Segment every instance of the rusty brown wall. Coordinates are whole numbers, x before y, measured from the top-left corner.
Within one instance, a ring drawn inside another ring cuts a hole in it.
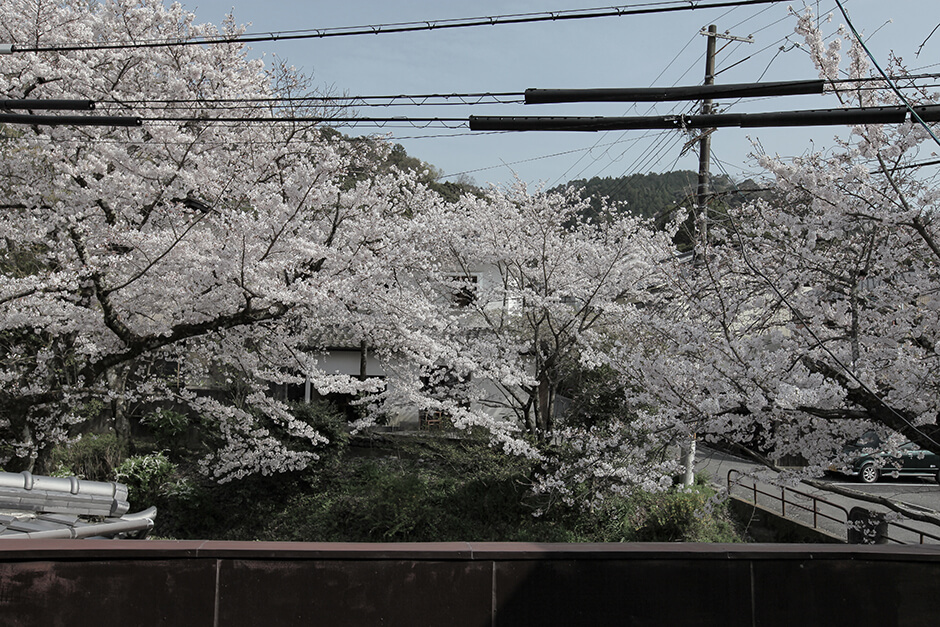
[[[940,547],[851,547],[836,545],[728,545],[640,544],[614,545],[453,544],[376,545],[75,540],[71,541],[7,541],[0,545],[0,626],[55,625],[71,626],[138,625],[204,626],[305,625],[350,626],[382,625],[468,627],[531,625],[846,625],[933,625],[940,614]]]

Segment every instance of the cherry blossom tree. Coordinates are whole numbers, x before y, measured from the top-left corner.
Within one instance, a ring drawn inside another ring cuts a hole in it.
[[[374,291],[375,256],[399,220],[414,209],[406,175],[368,173],[385,149],[380,142],[350,142],[314,124],[286,120],[310,111],[274,109],[273,96],[306,94],[307,79],[288,68],[248,59],[244,46],[231,42],[206,45],[13,53],[0,58],[0,93],[4,98],[91,99],[99,104],[96,112],[147,118],[140,127],[37,125],[2,128],[0,187],[0,344],[0,425],[7,468],[28,465],[43,449],[65,437],[71,425],[87,419],[91,407],[106,405],[119,433],[127,430],[121,409],[133,401],[186,403],[215,426],[220,446],[205,461],[208,470],[219,479],[302,468],[316,458],[316,446],[324,439],[270,394],[271,386],[310,379],[320,390],[355,392],[376,383],[322,374],[315,349],[357,323]],[[167,8],[155,0],[80,1],[11,0],[0,5],[0,41],[24,47],[174,40],[205,36],[222,39],[241,31],[233,25],[201,25],[177,4]],[[195,393],[185,384],[202,379],[224,380],[240,376],[247,386],[235,401]]]
[[[774,197],[728,210],[727,218],[709,226],[709,243],[698,250],[697,263],[674,263],[647,311],[646,340],[624,348],[619,364],[622,372],[634,384],[636,406],[651,407],[678,431],[729,440],[775,457],[791,454],[804,456],[816,472],[838,458],[845,440],[873,427],[895,432],[931,450],[940,451],[940,384],[937,347],[940,305],[940,261],[935,217],[939,196],[930,171],[915,164],[937,150],[936,141],[920,123],[909,118],[902,124],[857,126],[838,150],[788,159],[762,154],[758,160],[774,178]],[[842,37],[826,45],[811,13],[799,14],[797,28],[820,73],[846,106],[902,105],[895,91],[884,82],[872,84],[853,80],[878,76],[857,40],[848,47],[848,67],[841,69]],[[921,90],[908,90],[908,102],[913,105],[936,104],[938,95]],[[903,78],[905,68],[895,59],[888,74]]]
[[[296,120],[304,111],[275,109],[273,96],[306,94],[305,78],[279,64],[267,69],[233,41],[207,45],[22,52],[0,58],[0,92],[5,98],[92,99],[98,112],[143,117],[141,127],[38,125],[3,128],[0,215],[0,420],[6,468],[25,467],[101,409],[121,435],[129,431],[126,410],[134,403],[186,405],[217,438],[202,463],[217,480],[305,468],[324,439],[272,392],[278,386],[309,381],[318,392],[364,395],[375,415],[402,404],[449,413],[458,427],[486,429],[508,452],[537,456],[564,432],[552,421],[559,380],[573,368],[599,367],[635,315],[636,297],[647,288],[650,265],[668,255],[667,241],[630,218],[615,218],[592,224],[578,219],[580,205],[558,195],[495,190],[485,198],[470,195],[449,203],[419,182],[420,175],[376,170],[389,149],[380,141],[346,141],[334,131]],[[75,43],[176,41],[205,36],[224,40],[240,29],[197,24],[191,13],[150,0],[105,2],[11,0],[0,7],[0,40],[25,47],[73,47]],[[629,484],[664,474],[638,471],[649,457],[614,426],[603,437],[563,425],[594,462],[560,467]],[[387,381],[328,373],[321,359],[327,346],[366,347],[386,365]],[[201,381],[238,393],[203,393]],[[615,455],[636,462],[610,463]]]
[[[570,193],[529,192],[521,183],[507,190],[495,188],[483,196],[466,196],[456,203],[422,203],[403,233],[413,250],[406,255],[415,271],[397,267],[396,289],[414,292],[405,302],[424,303],[395,324],[400,338],[413,334],[418,339],[397,349],[416,367],[410,382],[400,381],[413,405],[445,413],[460,428],[484,427],[506,450],[542,459],[547,469],[536,488],[584,505],[609,490],[660,489],[669,483],[676,464],[660,455],[662,440],[646,435],[654,421],[639,421],[631,414],[594,422],[572,419],[575,414],[556,406],[560,383],[580,371],[594,371],[608,366],[622,343],[632,341],[641,317],[639,308],[660,279],[658,266],[673,255],[669,233],[655,232],[649,225],[625,212],[604,209],[594,221],[583,218],[586,202]]]

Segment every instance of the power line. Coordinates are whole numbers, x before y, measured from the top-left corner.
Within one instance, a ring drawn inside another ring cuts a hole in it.
[[[574,149],[536,157],[490,166],[444,175],[440,178],[446,178],[453,177],[510,166],[551,158],[592,150],[599,145],[596,144],[590,147]],[[627,143],[636,142],[644,138],[640,137],[627,140],[620,140],[606,144],[600,144],[600,146],[609,146],[622,143]],[[667,130],[659,134],[664,135],[670,134]],[[404,138],[395,138],[399,140]]]
[[[452,118],[430,117],[425,118],[411,117],[340,117],[318,116],[270,116],[248,117],[227,116],[213,117],[173,116],[169,117],[143,117],[143,122],[156,123],[226,124],[236,125],[262,123],[267,124],[287,124],[296,123],[319,124],[327,124],[331,126],[372,126],[380,128],[391,127],[434,128],[466,128],[468,124],[467,118]]]
[[[75,111],[88,110],[92,110],[96,107],[93,100],[48,99],[0,99],[0,109],[15,110],[70,110]]]
[[[739,127],[746,128],[771,127],[790,127],[865,124],[893,124],[904,123],[909,111],[920,120],[940,121],[940,105],[912,107],[897,106],[791,111],[760,113],[682,115],[623,117],[583,116],[470,116],[470,130],[547,131],[589,131]]]
[[[145,100],[111,99],[101,100],[98,104],[135,110],[185,110],[193,106],[216,107],[221,111],[302,108],[307,105],[336,109],[364,107],[421,106],[468,106],[554,102],[561,102],[561,96],[569,95],[579,101],[613,102],[630,99],[634,101],[663,101],[669,98],[689,100],[703,96],[705,87],[701,85],[682,87],[657,87],[620,89],[552,90],[530,88],[523,92],[471,92],[467,93],[334,96],[254,97],[208,99],[204,98],[150,99]],[[824,82],[818,79],[769,83],[728,84],[711,86],[711,97],[764,98],[763,91],[789,86],[796,88],[803,86],[811,93],[819,93],[818,86]],[[95,108],[93,101],[32,100],[0,101],[0,108],[41,109],[66,109],[72,101],[82,108]],[[844,91],[843,85],[873,83],[873,87],[854,87],[850,89],[882,90],[887,82],[881,77],[866,78],[842,79],[830,84],[830,89],[835,92]],[[899,89],[919,89],[933,85],[913,82],[923,80],[940,78],[940,73],[923,73],[888,77],[894,81],[911,81],[906,85],[898,85]]]
[[[69,44],[42,46],[21,46],[14,43],[9,48],[9,52],[64,52],[69,51],[172,47],[213,44],[250,43],[307,39],[320,39],[331,37],[386,34],[527,23],[548,22],[680,12],[702,9],[756,5],[777,3],[782,0],[721,0],[708,2],[701,0],[672,0],[670,1],[586,9],[438,20],[431,20],[374,25],[285,31],[227,36],[203,36],[186,39],[155,40],[136,42],[84,44]]]
[[[62,125],[75,126],[98,126],[121,127],[142,126],[142,118],[127,116],[100,116],[52,115],[12,114],[0,113],[0,124],[56,126]]]
[[[841,0],[835,0],[836,4],[844,17],[851,31],[873,64],[888,84],[910,113],[913,119],[923,127],[934,141],[940,146],[940,140],[931,128],[927,125],[925,120],[915,108],[909,102],[890,78],[886,72],[882,69],[877,60],[871,52],[853,24],[848,14],[842,4]]]
[[[824,93],[825,81],[820,79],[763,83],[725,84],[711,84],[665,88],[617,88],[595,89],[526,89],[525,94],[525,104],[533,104],[585,102],[651,102],[695,100],[703,98],[733,98],[820,94]]]
[[[289,97],[226,98],[210,99],[201,98],[179,99],[154,99],[142,100],[110,99],[102,101],[104,103],[136,107],[157,105],[224,104],[252,104],[282,106],[293,106],[314,103],[321,106],[326,105],[334,108],[357,107],[420,106],[436,106],[459,105],[472,106],[480,104],[520,104],[524,102],[524,92],[478,92],[474,93],[369,95],[345,96],[318,96],[314,95]]]

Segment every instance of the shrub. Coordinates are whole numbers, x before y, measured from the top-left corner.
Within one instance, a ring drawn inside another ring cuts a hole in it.
[[[82,479],[97,481],[112,481],[116,470],[124,461],[128,454],[128,444],[111,432],[102,435],[88,434],[73,442],[54,448],[41,472],[56,476],[76,476]]]
[[[176,447],[183,448],[184,443],[191,426],[191,420],[187,415],[174,410],[158,408],[141,419],[141,423],[149,429],[160,446]]]
[[[222,485],[179,483],[168,469],[158,497],[144,504],[165,504],[157,521],[160,534],[168,537],[231,540],[386,542],[445,541],[600,542],[659,541],[694,541],[727,542],[737,540],[721,505],[708,512],[706,505],[713,492],[703,480],[690,491],[675,489],[664,493],[611,497],[591,512],[557,503],[548,509],[529,491],[537,463],[500,453],[483,440],[430,437],[385,441],[380,448],[340,447],[321,464],[305,472],[266,477],[252,477]],[[532,514],[538,509],[545,511],[540,517]]]
[[[634,497],[635,517],[635,541],[682,542],[731,542],[740,541],[730,521],[724,505],[715,506],[710,501],[715,493],[702,476],[697,476],[695,485],[687,489],[677,487],[663,494],[640,494]]]
[[[341,411],[331,402],[323,400],[314,400],[308,403],[296,403],[291,406],[292,411],[296,418],[315,428],[318,432],[329,440],[329,444],[317,451],[321,452],[325,449],[331,452],[336,452],[344,448],[349,441],[349,433],[345,414]]]
[[[171,491],[177,468],[166,456],[164,452],[151,453],[151,454],[128,457],[116,470],[116,476],[117,480],[127,485],[129,492],[129,501],[139,506],[150,506],[162,501]]]

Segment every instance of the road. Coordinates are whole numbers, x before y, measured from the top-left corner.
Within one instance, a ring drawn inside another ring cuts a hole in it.
[[[897,479],[883,478],[873,484],[866,484],[856,481],[828,477],[821,480],[829,483],[850,488],[868,494],[877,496],[912,505],[918,508],[935,512],[940,512],[940,485],[931,479]]]

